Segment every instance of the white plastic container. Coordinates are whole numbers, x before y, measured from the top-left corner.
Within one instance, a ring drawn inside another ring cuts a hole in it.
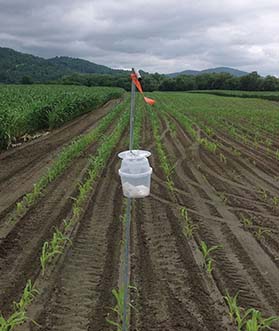
[[[119,174],[121,178],[123,193],[125,197],[132,198],[144,198],[150,194],[150,189],[152,169],[149,164],[147,157],[148,157],[152,154],[150,152],[142,150],[134,150],[130,151],[125,151],[118,154],[118,156],[122,159],[121,166],[119,170]]]

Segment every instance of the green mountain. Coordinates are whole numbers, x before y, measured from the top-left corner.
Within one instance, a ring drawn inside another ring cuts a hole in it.
[[[228,67],[218,67],[216,68],[207,69],[199,71],[195,70],[187,70],[179,72],[168,74],[167,75],[167,76],[172,77],[176,77],[182,75],[195,75],[193,76],[209,73],[228,73],[234,76],[239,77],[249,74],[246,72],[232,68]]]
[[[122,73],[125,71],[123,70],[112,69],[106,66],[97,64],[94,63],[89,61],[77,58],[65,57],[56,57],[48,60],[48,62],[58,66],[67,70],[69,70],[80,73],[87,73],[108,74],[113,74]]]
[[[28,54],[18,52],[12,49],[0,47],[0,83],[19,83],[25,80],[38,83],[42,83],[59,79],[66,75],[70,75],[76,73],[87,73],[110,74],[118,74],[126,71],[113,69],[105,66],[96,64],[85,60],[67,57],[57,57],[49,59],[46,59]]]
[[[128,71],[114,69],[85,60],[77,58],[65,57],[57,57],[46,59],[28,54],[21,53],[9,48],[0,48],[0,83],[18,83],[25,82],[43,83],[56,80],[60,80],[65,76],[71,76],[75,74],[101,74],[116,75],[128,73]],[[208,69],[200,71],[192,70],[188,70],[165,75],[169,77],[175,77],[181,75],[198,75],[208,73],[229,73],[235,76],[240,77],[247,74],[246,72],[231,68],[225,67],[217,67],[219,68]]]

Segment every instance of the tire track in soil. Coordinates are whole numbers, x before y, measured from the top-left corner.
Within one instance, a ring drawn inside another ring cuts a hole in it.
[[[120,219],[123,203],[121,188],[117,172],[119,162],[116,153],[109,163],[101,179],[99,180],[82,219],[80,227],[67,254],[59,271],[45,311],[41,315],[38,321],[43,331],[52,330],[80,330],[103,331],[112,329],[105,319],[114,303],[111,290],[118,285],[120,257],[120,245],[122,233]]]
[[[136,201],[134,228],[134,241],[136,246],[134,250],[139,254],[133,257],[134,261],[134,280],[139,291],[138,312],[134,313],[134,330],[222,330],[223,326],[215,309],[212,301],[201,276],[200,271],[192,255],[187,242],[182,233],[178,221],[174,216],[169,207],[157,202],[151,198]]]
[[[220,228],[215,223],[212,232],[216,234],[215,238],[209,233],[210,227],[213,223],[209,221],[205,232],[205,224],[200,224],[200,233],[203,227],[203,235],[211,245],[227,242],[225,252],[227,256],[220,257],[224,253],[216,252],[216,257],[218,254],[218,261],[221,261],[220,267],[227,271],[221,275],[222,283],[225,277],[225,284],[222,284],[221,289],[227,288],[231,288],[232,284],[235,284],[235,291],[240,288],[247,291],[249,287],[254,293],[261,294],[259,299],[255,296],[258,300],[252,299],[251,294],[246,296],[248,307],[251,303],[256,307],[262,304],[265,310],[272,313],[278,309],[278,298],[272,289],[278,286],[279,279],[273,264],[268,260],[267,266],[263,266],[264,262],[267,257],[254,239],[249,237],[249,235],[237,227],[237,219],[217,200],[214,192],[195,167],[196,166],[188,163],[197,180],[200,184],[201,188],[205,189],[206,194],[215,202],[215,206],[219,214],[221,214],[224,220],[220,225],[225,226],[231,230],[230,232],[234,239],[234,245],[232,245],[233,238],[230,240]],[[181,153],[180,158],[187,154],[187,149],[183,149],[183,142],[177,140],[172,144],[176,144],[176,148],[170,148],[171,142],[166,142],[166,146],[170,149],[167,151],[171,154],[180,149]],[[191,186],[187,180],[187,173],[183,172],[181,175],[177,174],[182,181],[184,181],[184,185]],[[253,251],[252,257],[258,256],[254,261],[250,258],[245,260],[241,259],[241,254],[251,255],[251,250]],[[195,201],[197,210],[204,206],[199,199]],[[197,162],[201,161],[198,154],[197,148],[196,157]],[[247,254],[247,247],[243,244],[247,244],[251,241],[253,242],[248,245],[249,249]],[[271,277],[265,272],[271,270]],[[242,240],[240,245],[239,239],[239,236]],[[244,270],[248,271],[245,276]],[[205,221],[207,215],[205,210]],[[195,191],[195,186],[191,188]],[[230,260],[230,265],[226,262]],[[233,279],[228,279],[231,275]],[[258,270],[259,265],[261,271]],[[227,250],[230,246],[230,251]],[[233,268],[233,261],[235,264]],[[255,255],[255,249],[257,252]],[[244,273],[241,277],[241,273]]]
[[[222,146],[221,148],[225,156],[229,158],[230,164],[236,171],[242,174],[243,178],[259,188],[263,188],[272,193],[276,196],[278,194],[279,184],[275,182],[274,177],[270,176],[271,172],[271,169],[260,167],[253,166],[249,160],[244,161],[243,154],[246,154],[246,149],[241,148],[237,145],[236,149],[239,149],[242,154],[242,156],[238,158],[234,157],[230,149],[226,146]],[[270,163],[267,165],[273,166],[276,161],[271,164]]]
[[[220,163],[219,160],[214,160],[213,156],[208,153],[203,151],[203,154],[200,156],[206,169],[202,169],[207,179],[212,187],[219,191],[224,192],[228,199],[227,204],[231,213],[235,214],[238,219],[241,220],[243,216],[250,218],[252,217],[254,228],[249,230],[252,236],[253,230],[257,230],[257,227],[268,228],[274,234],[278,232],[279,226],[278,219],[279,213],[278,208],[271,207],[268,201],[262,201],[259,197],[259,192],[257,195],[255,185],[258,179],[251,175],[249,179],[244,176],[241,177],[245,189],[241,189],[235,184],[226,179],[222,180],[223,177],[216,175],[214,177],[214,169],[216,172],[216,162]],[[266,234],[267,240],[257,240],[258,243],[275,264],[278,268],[279,263],[278,256],[278,249],[275,248],[279,246],[278,238],[274,240],[267,235]],[[269,187],[267,182],[266,185]]]
[[[169,205],[166,206],[150,197],[143,200],[139,199],[135,201],[134,219],[132,223],[132,284],[138,288],[138,294],[133,299],[136,303],[136,310],[132,310],[131,330],[225,330],[222,319],[211,299],[190,248],[182,233],[180,226]],[[152,185],[152,196],[157,193],[163,189],[157,185]],[[153,151],[153,161],[158,165],[157,170],[159,170],[159,164],[156,158],[156,152]],[[163,190],[167,196],[168,192]]]
[[[63,220],[69,216],[74,202],[72,198],[78,194],[77,183],[85,178],[88,165],[88,160],[89,156],[94,154],[98,147],[98,142],[94,142],[81,156],[72,163],[71,167],[47,187],[45,195],[18,222],[5,237],[0,239],[0,306],[3,313],[9,312],[12,307],[12,302],[18,299],[28,279],[35,279],[40,269],[40,264],[39,259],[43,242],[51,238],[55,226],[59,227]],[[106,133],[109,134],[114,129],[112,124]]]
[[[273,159],[268,155],[266,151],[256,150],[252,147],[237,140],[223,133],[221,133],[216,136],[218,140],[220,140],[224,146],[229,147],[233,146],[234,148],[238,150],[248,158],[252,158],[256,163],[258,168],[262,171],[268,175],[271,175],[276,176],[278,172],[277,170],[278,166],[278,162],[275,158]]]
[[[24,194],[32,189],[34,184],[45,172],[47,167],[49,167],[55,157],[63,147],[67,145],[74,137],[85,134],[97,126],[99,121],[115,106],[120,103],[123,99],[116,99],[108,102],[102,107],[94,110],[91,112],[81,116],[60,128],[55,130],[46,136],[35,140],[11,151],[0,154],[0,161],[1,165],[0,172],[0,193],[1,197],[0,204],[0,215],[9,211],[9,207],[21,198]]]

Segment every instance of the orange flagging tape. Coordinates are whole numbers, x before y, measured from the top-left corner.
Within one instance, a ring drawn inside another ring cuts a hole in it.
[[[133,82],[136,86],[140,93],[143,95],[145,102],[149,104],[149,105],[153,105],[155,104],[155,100],[147,97],[145,97],[143,92],[142,87],[136,75],[137,74],[132,73],[131,76],[131,78]]]
[[[155,100],[147,97],[144,97],[145,102],[151,105],[154,105],[155,104]]]

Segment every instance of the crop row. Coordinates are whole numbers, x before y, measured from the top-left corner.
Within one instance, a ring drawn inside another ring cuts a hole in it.
[[[209,140],[218,146],[221,141],[214,141],[215,132],[220,132],[226,136],[229,135],[236,141],[243,143],[257,150],[260,149],[265,152],[274,159],[279,160],[279,149],[277,137],[279,118],[279,111],[278,106],[263,100],[239,100],[199,94],[195,95],[187,93],[171,93],[160,95],[162,110],[166,110],[173,114],[184,126],[187,125],[187,130],[194,139],[196,134],[192,126],[196,123],[202,129],[205,136],[200,143],[206,147],[212,148],[215,146],[209,146],[208,142]],[[235,155],[239,155],[239,151],[231,150]]]
[[[4,148],[23,135],[27,133],[31,133],[40,130],[58,127],[81,114],[98,107],[102,105],[111,99],[120,97],[125,92],[121,89],[117,88],[95,87],[63,86],[41,85],[24,86],[0,85],[0,148]]]
[[[254,91],[250,91],[230,90],[201,90],[197,91],[192,91],[189,93],[203,93],[216,95],[221,96],[235,97],[244,98],[253,98],[264,99],[274,101],[279,101],[279,93],[277,92],[272,92]]]
[[[166,102],[170,106],[176,107],[180,111],[188,116],[197,120],[202,120],[205,122],[213,119],[217,122],[224,123],[224,120],[235,123],[240,123],[249,130],[254,130],[257,128],[260,134],[265,132],[276,135],[279,129],[279,109],[277,104],[262,100],[245,99],[235,98],[217,97],[213,95],[184,93],[170,93],[166,94],[160,93],[156,93],[160,99]]]
[[[34,186],[33,190],[30,192],[25,194],[21,201],[17,202],[16,211],[12,214],[13,219],[23,216],[28,209],[43,195],[43,191],[47,186],[47,185],[53,181],[69,167],[72,161],[76,158],[91,144],[101,138],[105,131],[109,126],[120,114],[123,110],[127,108],[128,102],[128,98],[125,101],[117,106],[108,114],[100,120],[98,126],[91,131],[89,133],[74,139],[69,145],[64,148],[53,162],[46,174],[42,176]]]
[[[115,305],[111,308],[111,312],[106,319],[107,322],[118,330],[122,330],[123,323],[124,319],[124,281],[125,267],[124,263],[125,255],[125,247],[127,239],[125,235],[125,227],[127,220],[127,213],[128,201],[125,197],[123,212],[120,218],[122,222],[122,234],[123,240],[121,240],[121,247],[120,270],[120,278],[118,288],[113,288],[112,291],[112,296],[113,294]],[[136,109],[134,119],[134,132],[133,149],[139,149],[141,145],[142,141],[141,136],[143,125],[143,119],[145,111],[145,105],[142,100],[141,96],[137,95],[136,100]],[[126,324],[129,330],[131,309],[133,309],[133,306],[130,302],[127,308],[126,320]],[[136,287],[129,284],[128,287],[131,290],[137,291]],[[129,297],[131,298],[131,294]]]
[[[238,293],[234,296],[231,296],[227,291],[226,294],[223,298],[228,307],[231,321],[236,327],[238,331],[247,331],[270,330],[274,322],[279,320],[279,316],[273,316],[265,318],[260,311],[252,307],[252,308],[245,309],[239,306],[237,301]],[[186,206],[179,209],[181,217],[179,221],[182,232],[188,240],[191,240],[195,242],[192,246],[198,248],[203,258],[203,263],[202,267],[206,272],[211,280],[213,280],[212,275],[214,264],[214,260],[213,255],[216,250],[223,249],[223,245],[208,246],[206,242],[200,239],[198,243],[193,235],[195,231],[198,232],[199,226],[193,221],[189,215]],[[160,165],[163,170],[168,188],[170,192],[172,200],[179,205],[174,194],[173,196],[174,186],[168,184],[170,179],[168,167],[166,167],[166,160],[169,160],[166,150],[162,148],[161,136],[158,134],[159,130],[159,123],[157,114],[153,113],[150,113],[152,126],[153,135],[156,143],[156,150],[159,157]],[[192,137],[196,139],[196,132],[192,127],[191,123],[188,123],[188,127],[186,124],[186,130],[192,132]],[[185,118],[178,116],[177,121],[182,120],[185,124]],[[193,250],[193,255],[197,254],[197,251]]]
[[[109,136],[102,136],[102,142],[95,155],[90,158],[86,178],[82,184],[77,183],[78,193],[72,208],[71,218],[63,221],[59,229],[56,228],[51,239],[43,244],[40,258],[41,272],[41,276],[43,279],[48,265],[48,264],[62,254],[67,243],[71,245],[70,235],[78,224],[81,215],[88,196],[92,190],[94,183],[106,165],[108,160],[123,134],[129,119],[129,114],[126,106],[126,111],[121,115],[115,128]],[[28,280],[21,299],[19,303],[14,305],[14,311],[8,318],[4,318],[0,313],[0,330],[3,331],[13,330],[15,326],[19,325],[29,320],[27,312],[28,307],[30,304],[39,293],[39,289],[34,288],[37,286],[32,285],[31,280]]]

